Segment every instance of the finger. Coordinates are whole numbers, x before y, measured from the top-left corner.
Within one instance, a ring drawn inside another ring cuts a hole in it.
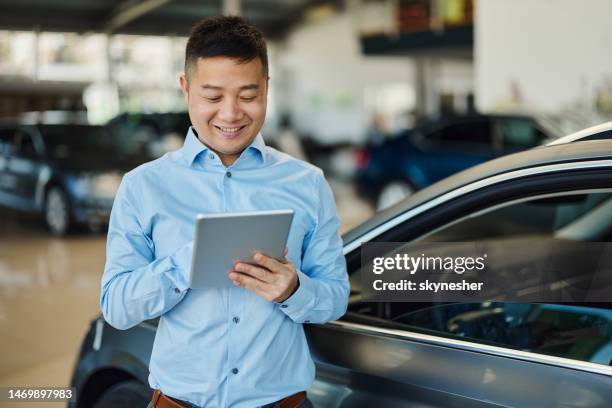
[[[274,278],[271,272],[263,268],[249,264],[240,262],[235,265],[234,270],[242,273],[247,274],[259,280],[266,282],[271,282]]]
[[[258,263],[257,264],[262,266],[270,271],[274,272],[279,273],[285,272],[286,266],[282,263],[275,259],[264,255],[260,253],[256,253],[254,256],[254,260]]]
[[[236,285],[252,291],[258,295],[266,298],[270,297],[269,292],[273,292],[271,290],[272,286],[253,277],[249,275],[238,272],[230,272],[229,276],[233,283]]]
[[[237,271],[231,271],[228,275],[231,281],[240,285],[240,286],[254,288],[263,288],[266,283],[255,278],[247,274],[242,273]]]

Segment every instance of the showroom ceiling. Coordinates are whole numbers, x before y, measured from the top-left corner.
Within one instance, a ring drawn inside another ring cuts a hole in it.
[[[100,32],[151,35],[187,35],[192,24],[199,19],[208,16],[221,14],[225,3],[241,4],[242,15],[257,25],[269,37],[273,38],[281,35],[302,19],[308,8],[323,4],[339,4],[339,1],[287,0],[224,0],[42,0],[0,0],[0,30],[7,30],[89,32]]]

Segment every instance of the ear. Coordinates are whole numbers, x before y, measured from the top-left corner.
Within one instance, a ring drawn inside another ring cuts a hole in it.
[[[188,103],[189,91],[189,87],[188,80],[185,74],[186,73],[181,73],[179,80],[180,86],[184,96],[185,102]]]

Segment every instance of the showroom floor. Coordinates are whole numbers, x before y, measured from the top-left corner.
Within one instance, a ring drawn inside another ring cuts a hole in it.
[[[69,382],[73,366],[82,338],[90,322],[99,312],[98,303],[100,279],[105,259],[105,234],[96,233],[78,233],[62,239],[50,237],[37,219],[6,210],[0,210],[0,301],[0,386],[66,386]],[[346,231],[371,215],[371,208],[355,198],[347,184],[332,182],[342,222],[342,231]],[[37,402],[36,407],[58,407],[55,403],[43,404]]]

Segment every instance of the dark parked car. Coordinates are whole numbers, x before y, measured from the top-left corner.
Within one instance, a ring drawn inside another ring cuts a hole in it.
[[[527,116],[493,115],[471,115],[469,116],[445,116],[420,122],[417,126],[379,144],[371,144],[357,152],[357,163],[356,186],[360,195],[374,203],[378,210],[384,209],[417,191],[457,172],[486,161],[504,155],[537,146],[548,140],[558,136],[550,125]]]
[[[147,156],[127,155],[121,150],[103,127],[86,125],[33,125],[1,124],[0,129],[0,205],[42,215],[47,226],[54,235],[63,235],[72,227],[79,224],[97,225],[107,223],[114,197],[122,176],[125,172],[148,160]]]
[[[607,303],[560,304],[485,302],[459,304],[427,302],[372,302],[365,298],[360,287],[361,244],[371,242],[403,243],[485,241],[504,252],[510,239],[529,244],[531,239],[574,242],[611,242],[612,235],[612,140],[599,140],[538,148],[497,159],[467,170],[427,188],[375,216],[344,236],[344,248],[352,289],[347,314],[337,321],[304,326],[317,371],[315,383],[307,392],[316,407],[526,407],[530,408],[575,407],[609,408],[612,395],[612,311]],[[83,342],[72,379],[78,398],[73,407],[145,406],[151,392],[147,386],[148,367],[157,321],[148,321],[126,331],[115,330],[100,317],[93,322]],[[526,254],[508,254],[521,260]],[[517,280],[522,279],[521,270],[516,270]]]
[[[109,131],[118,142],[123,151],[138,154],[148,155],[153,159],[159,157],[167,152],[181,147],[190,124],[188,112],[168,112],[166,113],[122,113],[110,120],[106,125]]]

